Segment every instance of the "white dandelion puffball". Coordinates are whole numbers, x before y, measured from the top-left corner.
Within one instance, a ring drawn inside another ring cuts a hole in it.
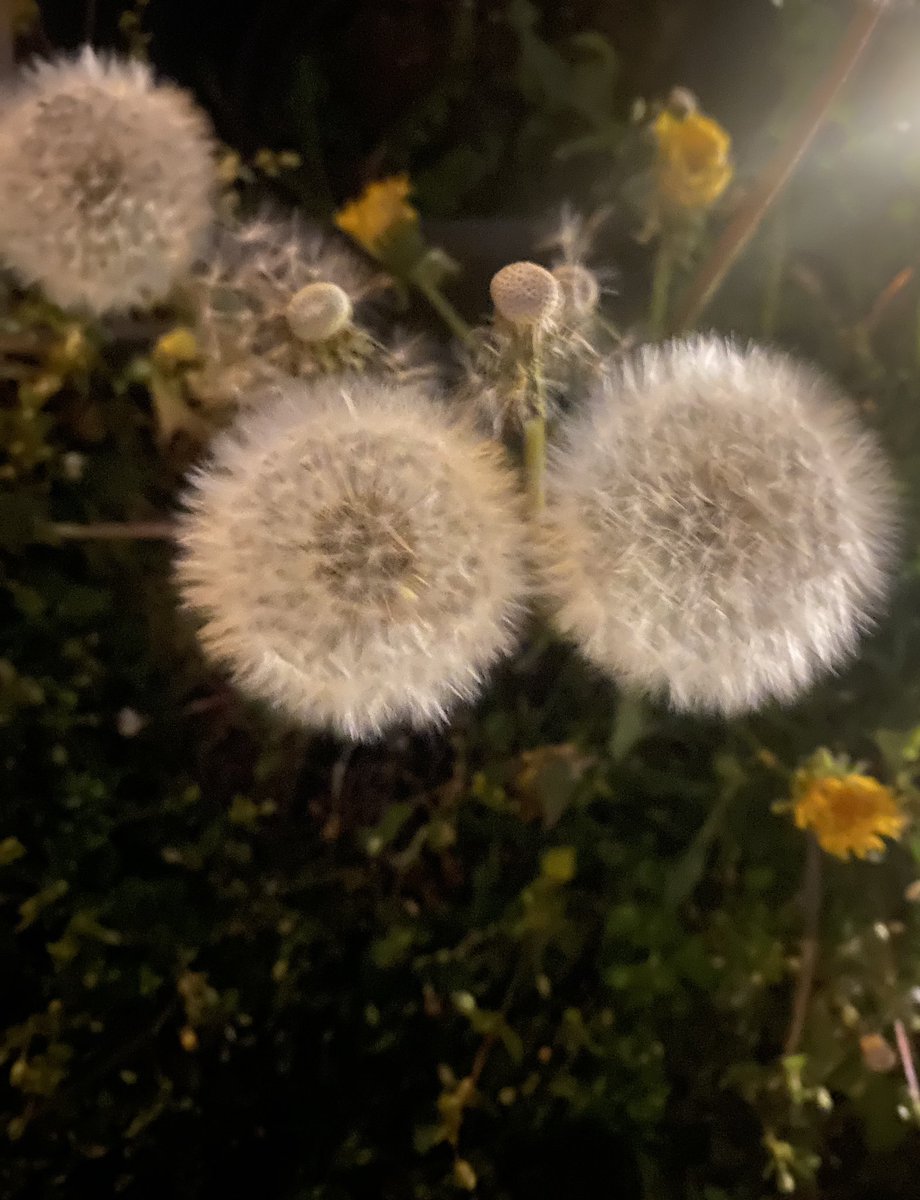
[[[848,655],[884,594],[893,545],[896,508],[889,471],[883,456],[828,379],[774,351],[735,346],[714,337],[645,347],[635,360],[611,369],[590,410],[574,423],[550,473],[550,496],[544,544],[546,587],[558,609],[557,622],[596,665],[628,684],[668,695],[674,707],[732,714],[750,710],[771,699],[788,701]]]
[[[39,285],[50,299],[61,306],[87,309],[97,314],[150,305],[164,298],[178,275],[190,267],[212,218],[216,179],[208,122],[186,93],[169,84],[156,84],[147,65],[114,57],[100,57],[87,47],[78,56],[35,65],[0,109],[0,255],[25,283]]]
[[[357,376],[290,384],[270,408],[249,411],[216,443],[212,463],[197,472],[180,536],[179,579],[185,601],[205,618],[201,639],[211,654],[229,665],[242,687],[307,725],[329,727],[355,739],[372,738],[396,723],[419,727],[442,720],[456,700],[473,697],[491,663],[513,648],[527,585],[522,518],[515,479],[496,444],[482,441],[415,387]]]
[[[517,326],[541,326],[551,321],[561,307],[562,291],[552,273],[535,263],[523,261],[509,264],[498,271],[493,277],[490,284],[490,292],[496,311],[506,320]]]
[[[201,368],[190,381],[198,399],[209,406],[241,403],[264,386],[316,374],[327,368],[315,355],[314,344],[344,330],[357,310],[380,289],[380,279],[338,236],[329,234],[294,213],[280,214],[268,210],[240,224],[217,225],[208,252],[201,257],[188,281],[185,300],[200,351]],[[324,337],[304,337],[304,333],[317,334],[318,323],[324,323]]]

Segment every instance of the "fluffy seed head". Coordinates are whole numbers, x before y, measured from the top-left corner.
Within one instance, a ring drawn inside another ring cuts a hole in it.
[[[579,264],[565,264],[555,268],[551,273],[561,289],[562,296],[563,318],[581,320],[593,313],[597,309],[600,299],[600,286],[597,276],[587,268]]]
[[[550,322],[560,307],[562,296],[560,286],[549,271],[533,262],[514,262],[500,269],[491,279],[490,292],[496,311],[510,323],[520,326],[539,326]]]
[[[248,413],[216,443],[213,461],[196,476],[182,533],[178,573],[185,600],[205,618],[202,640],[211,653],[228,664],[243,686],[304,723],[328,727],[358,739],[372,737],[396,722],[419,727],[443,719],[455,700],[473,696],[492,661],[512,648],[527,580],[520,548],[524,539],[515,484],[495,444],[482,442],[413,386],[395,387],[366,376],[291,385],[271,408]]]
[[[305,339],[298,329],[319,324],[309,310],[317,296],[331,302],[325,322],[328,329],[337,312],[358,310],[379,287],[378,278],[340,238],[325,233],[294,214],[264,213],[238,225],[220,225],[214,232],[211,247],[196,266],[187,287],[186,304],[200,349],[201,369],[189,380],[199,401],[211,406],[239,403],[268,385],[348,367],[363,368],[376,347],[356,329],[354,338],[341,348],[344,356],[325,357],[315,350],[322,338]]]
[[[884,593],[895,524],[892,485],[884,457],[827,379],[773,351],[740,349],[715,337],[646,347],[634,362],[612,369],[588,413],[574,424],[552,470],[544,556],[547,588],[558,608],[558,623],[598,666],[631,685],[668,694],[675,707],[734,713],[754,708],[771,698],[789,700],[852,650],[859,632]]]
[[[296,337],[307,343],[326,341],[342,331],[349,323],[353,314],[353,307],[347,294],[336,284],[318,280],[300,289],[289,301],[285,313],[288,324]]]
[[[39,64],[28,73],[0,111],[0,255],[25,283],[38,283],[49,298],[62,306],[84,308],[98,314],[153,304],[166,295],[177,276],[189,267],[213,215],[215,176],[208,123],[186,94],[172,85],[155,83],[149,68],[140,62],[98,56],[87,47],[79,56]]]

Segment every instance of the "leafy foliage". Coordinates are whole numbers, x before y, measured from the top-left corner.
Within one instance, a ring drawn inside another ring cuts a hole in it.
[[[185,429],[163,445],[163,384],[150,349],[168,318],[119,339],[8,290],[0,332],[0,955],[3,976],[0,1188],[10,1198],[81,1194],[196,1197],[250,1191],[299,1200],[554,1196],[761,1200],[782,1191],[834,1200],[912,1196],[919,1139],[901,1069],[870,1070],[859,1039],[917,1023],[920,843],[915,829],[879,863],[824,863],[818,966],[801,1043],[786,1053],[801,952],[804,837],[771,806],[789,796],[793,771],[821,745],[852,757],[897,790],[915,817],[920,751],[920,582],[915,495],[905,486],[904,567],[891,612],[853,667],[794,708],[733,724],[682,719],[616,693],[542,633],[450,733],[357,748],[285,728],[245,704],[202,664],[172,591],[168,545],[130,541],[70,542],[56,525],[112,520],[145,521],[168,510],[195,446]],[[767,229],[719,302],[724,325],[763,334],[762,320],[835,371],[862,401],[912,488],[920,467],[914,313],[895,306],[865,325],[887,276],[913,258],[918,182],[905,160],[890,188],[855,216],[851,181],[860,143],[847,136],[816,154],[789,194],[782,240]],[[631,154],[613,48],[594,34],[546,41],[529,2],[504,11],[520,52],[512,86],[528,132],[521,153],[582,134]],[[455,184],[512,162],[504,114],[496,114],[495,139],[474,149],[456,139],[418,173],[420,198],[463,209],[470,196]],[[453,79],[398,132],[407,157],[446,123]],[[828,6],[797,4],[787,29],[828,18]],[[842,257],[838,246],[866,222],[872,245]],[[780,252],[778,307],[762,304]]]

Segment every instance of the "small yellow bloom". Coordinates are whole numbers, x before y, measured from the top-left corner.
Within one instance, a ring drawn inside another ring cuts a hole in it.
[[[730,159],[731,139],[726,130],[714,120],[698,112],[676,113],[666,109],[657,118],[652,127],[657,145],[656,175],[659,192],[668,207],[680,209],[701,209],[709,207],[722,195],[732,178],[733,170]]]
[[[181,326],[175,328],[164,334],[159,338],[153,349],[153,356],[158,365],[164,368],[171,368],[194,362],[199,354],[199,348],[194,334],[190,329]]]
[[[824,851],[842,859],[852,855],[859,858],[884,850],[883,837],[899,838],[907,823],[907,818],[900,810],[892,791],[873,778],[858,774],[818,777],[800,771],[796,780],[796,796],[793,807],[796,827],[813,831]]]
[[[382,243],[407,226],[416,227],[418,220],[418,212],[408,201],[412,186],[407,175],[402,174],[368,184],[359,198],[348,203],[335,214],[335,224],[373,256],[379,256]]]

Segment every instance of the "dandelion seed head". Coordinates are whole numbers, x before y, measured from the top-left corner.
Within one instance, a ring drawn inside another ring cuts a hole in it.
[[[325,341],[335,336],[347,327],[353,314],[353,306],[346,292],[338,284],[318,281],[306,285],[293,295],[285,311],[286,320],[296,338],[308,343]]]
[[[562,298],[560,286],[549,271],[533,262],[514,262],[500,269],[491,280],[490,291],[495,309],[504,319],[517,326],[541,326],[552,320],[560,308]]]
[[[703,337],[644,349],[633,361],[611,368],[586,414],[575,420],[550,472],[550,501],[542,550],[547,590],[557,606],[557,621],[596,665],[628,684],[668,696],[675,707],[733,714],[755,708],[771,699],[792,700],[823,671],[845,660],[885,594],[896,521],[893,489],[884,456],[828,380],[778,353]]]
[[[293,379],[363,368],[375,357],[376,345],[360,326],[360,318],[382,286],[380,278],[338,236],[329,234],[294,214],[280,214],[268,210],[240,224],[226,224],[216,228],[210,248],[197,264],[188,283],[185,300],[200,350],[201,368],[189,379],[197,399],[208,406],[239,404],[266,387]],[[341,334],[357,312],[353,338],[344,340],[333,355],[316,346],[334,335],[305,337],[323,325]]]
[[[366,376],[289,385],[271,407],[246,413],[216,445],[213,461],[195,477],[182,530],[178,573],[185,601],[205,619],[201,640],[212,655],[229,665],[242,687],[305,724],[328,727],[356,739],[372,738],[397,723],[420,727],[443,720],[457,701],[474,696],[493,661],[513,648],[527,583],[518,493],[498,447],[482,441],[412,385],[397,387]]]
[[[190,266],[212,219],[216,179],[209,124],[187,94],[171,84],[156,83],[147,64],[97,54],[87,47],[79,55],[41,63],[29,70],[0,110],[0,255],[25,284],[38,284],[54,303],[99,314],[153,304],[166,296],[177,277]]]

